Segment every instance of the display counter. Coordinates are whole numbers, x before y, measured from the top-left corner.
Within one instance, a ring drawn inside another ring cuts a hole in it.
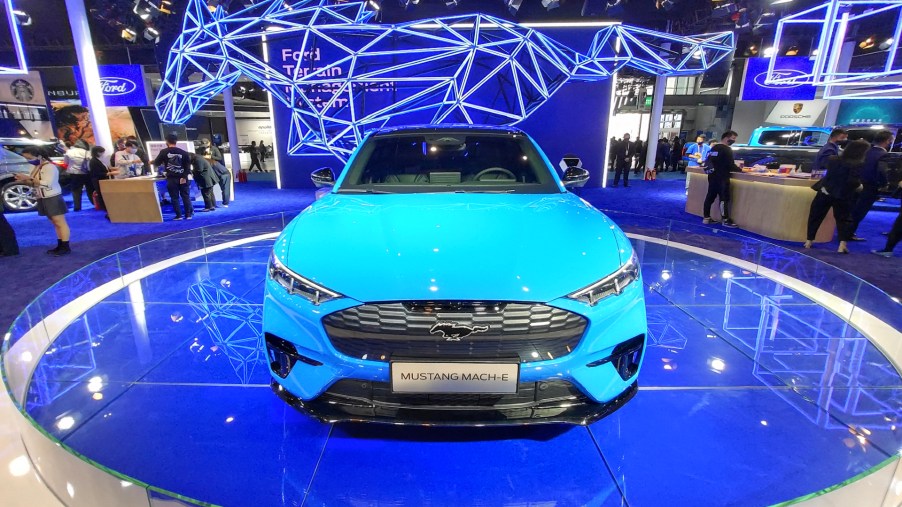
[[[124,179],[100,180],[100,187],[104,202],[111,222],[118,223],[163,222],[159,196],[156,185],[158,178],[149,176]]]
[[[809,210],[816,193],[810,188],[814,180],[755,173],[731,173],[731,218],[743,229],[772,239],[802,242],[806,240]],[[685,211],[698,216],[703,216],[703,205],[708,186],[707,176],[700,167],[687,167],[688,191]],[[828,242],[832,240],[836,226],[831,209],[815,236],[815,242]],[[721,216],[718,199],[711,208],[711,218],[720,220]]]

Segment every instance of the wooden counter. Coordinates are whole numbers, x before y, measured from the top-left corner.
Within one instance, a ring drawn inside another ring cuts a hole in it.
[[[157,179],[152,177],[137,177],[137,178],[105,180],[99,181],[101,191],[111,222],[118,223],[163,222],[159,197],[156,186]]]
[[[731,200],[730,210],[732,219],[743,229],[772,239],[801,242],[805,241],[807,233],[807,223],[810,205],[816,194],[810,187],[815,180],[772,176],[750,173],[731,173]],[[703,216],[703,205],[708,186],[707,175],[699,168],[687,167],[688,192],[685,211],[698,216]],[[836,226],[831,209],[815,236],[815,242],[828,242],[832,240]],[[711,208],[711,217],[719,220],[721,216],[719,199]]]

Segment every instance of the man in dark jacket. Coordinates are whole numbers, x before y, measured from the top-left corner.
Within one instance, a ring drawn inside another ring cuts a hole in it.
[[[730,173],[740,171],[735,162],[731,145],[735,143],[738,134],[733,131],[726,131],[721,137],[721,141],[713,147],[707,155],[705,172],[708,173],[708,190],[705,198],[703,210],[703,223],[708,224],[713,222],[710,216],[711,207],[715,199],[719,197],[723,210],[723,225],[729,227],[738,227],[729,216],[730,190]]]
[[[663,172],[667,170],[671,154],[670,151],[670,144],[666,138],[661,138],[657,145],[655,160],[655,168],[656,172]]]
[[[201,211],[206,212],[215,211],[216,207],[213,189],[219,183],[219,179],[212,166],[203,156],[192,154],[191,159],[195,183],[198,187],[202,195],[205,206]]]
[[[622,141],[616,143],[613,149],[613,153],[615,168],[615,178],[612,186],[617,188],[622,174],[624,181],[624,188],[629,186],[628,180],[630,169],[630,164],[636,152],[634,144],[630,142],[630,133],[625,133]]]
[[[852,210],[851,217],[853,222],[852,233],[852,241],[863,241],[865,240],[854,235],[860,223],[865,217],[878,198],[878,189],[887,185],[888,160],[887,159],[888,149],[894,138],[893,134],[886,130],[876,133],[873,145],[866,155],[860,176],[862,189]]]
[[[161,151],[153,162],[154,166],[158,167],[167,178],[167,190],[170,196],[175,214],[174,220],[183,220],[182,212],[179,202],[180,196],[185,208],[185,218],[190,220],[193,216],[193,208],[190,197],[190,192],[187,178],[190,173],[191,160],[189,152],[177,147],[178,138],[176,134],[169,134],[166,138],[167,147]]]
[[[887,241],[885,247],[881,250],[873,250],[872,253],[885,257],[892,257],[894,248],[902,241],[902,209],[895,220],[891,230],[888,235]],[[899,188],[902,188],[902,180],[899,183]]]
[[[681,140],[678,136],[674,136],[671,148],[670,155],[670,170],[674,172],[678,171],[680,168],[680,164],[682,161],[682,156],[683,144]]]
[[[848,134],[846,130],[841,128],[836,128],[830,133],[828,141],[819,151],[815,159],[812,171],[822,174],[826,171],[827,160],[832,156],[838,156],[840,151],[839,144],[845,142],[848,138]]]

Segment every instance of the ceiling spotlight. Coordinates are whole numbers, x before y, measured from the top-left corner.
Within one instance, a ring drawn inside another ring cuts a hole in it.
[[[799,51],[799,47],[795,45],[793,45],[788,48],[785,54],[787,56],[794,56],[798,55]]]
[[[160,35],[159,31],[152,27],[148,27],[144,30],[143,35],[144,39],[155,43],[159,42]]]
[[[21,10],[13,10],[12,12],[14,16],[16,24],[20,26],[30,26],[33,21],[30,15],[25,12]]]
[[[210,12],[215,12],[215,11],[220,5],[220,0],[207,0],[207,6]]]
[[[671,11],[675,7],[676,1],[674,0],[658,0],[656,5],[659,10],[662,9],[666,11]]]
[[[771,5],[778,5],[783,4],[790,3],[794,0],[775,0],[771,2]]]
[[[121,33],[121,37],[125,40],[129,42],[134,42],[137,37],[136,31],[131,28],[124,28]]]
[[[546,10],[550,11],[559,7],[560,7],[560,1],[558,0],[542,0],[542,4],[546,9]]]
[[[161,12],[165,14],[172,14],[172,1],[170,0],[161,0],[158,9]]]
[[[455,8],[459,4],[459,0],[445,0],[445,4],[447,8]]]
[[[812,57],[816,57],[819,53],[819,49],[818,48],[814,48],[811,52],[810,54]]]
[[[754,45],[749,46],[747,52],[748,54],[753,56],[758,54],[758,48],[757,46],[753,44]]]
[[[776,52],[776,49],[772,47],[768,47],[763,50],[763,56],[769,58],[773,56]]]
[[[380,11],[381,10],[381,6],[382,0],[368,0],[367,5],[371,9],[376,11]]]
[[[407,10],[411,9],[415,6],[419,4],[419,0],[399,0],[399,3],[401,7]]]
[[[886,50],[890,48],[893,44],[894,43],[894,39],[893,38],[889,38],[882,42],[878,46],[880,50]]]
[[[505,4],[512,15],[516,15],[522,4],[524,0],[504,0]]]
[[[875,43],[875,36],[871,36],[859,43],[859,47],[862,49],[870,49],[874,47]]]

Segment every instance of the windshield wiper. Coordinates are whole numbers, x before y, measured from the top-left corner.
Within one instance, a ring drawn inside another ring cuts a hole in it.
[[[371,194],[389,194],[394,192],[390,192],[381,190],[377,190],[369,188],[349,188],[345,189],[339,189],[338,193],[340,194],[344,193]]]

